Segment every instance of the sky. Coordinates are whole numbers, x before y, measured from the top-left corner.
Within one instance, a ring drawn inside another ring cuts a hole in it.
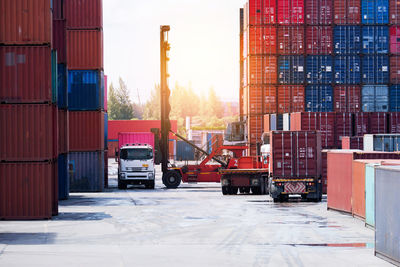
[[[229,100],[237,100],[239,93],[239,8],[243,7],[245,0],[103,0],[104,57],[104,71],[108,78],[108,83],[118,84],[119,76],[125,81],[130,92],[131,101],[144,103],[150,96],[151,91],[160,79],[160,35],[159,30],[161,25],[170,25],[169,41],[171,45],[169,67],[170,78],[169,82],[170,88],[174,88],[176,83],[183,86],[191,86],[193,90],[199,94],[206,93],[212,86],[222,99]]]

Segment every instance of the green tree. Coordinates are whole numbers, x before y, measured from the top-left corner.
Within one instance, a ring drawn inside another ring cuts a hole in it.
[[[148,100],[144,106],[143,115],[143,119],[148,120],[160,120],[161,116],[160,114],[161,110],[160,103],[160,87],[159,85],[155,85],[154,89],[151,91],[151,95],[149,100]]]
[[[112,83],[111,83],[109,88],[108,109],[110,120],[131,120],[134,116],[132,103],[129,96],[129,91],[124,81],[119,77],[119,87],[115,89]]]

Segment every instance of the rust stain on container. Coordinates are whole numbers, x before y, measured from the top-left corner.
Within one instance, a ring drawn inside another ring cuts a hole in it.
[[[69,111],[69,151],[96,151],[104,149],[104,112],[96,111]]]
[[[68,69],[82,70],[86,70],[103,69],[103,30],[67,30],[67,59]]]
[[[102,0],[67,0],[66,3],[66,11],[67,29],[101,29],[103,26],[103,15]]]

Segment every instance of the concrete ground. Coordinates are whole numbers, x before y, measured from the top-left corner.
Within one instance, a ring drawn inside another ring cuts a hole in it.
[[[49,221],[0,221],[0,266],[113,266],[292,266],[393,266],[374,256],[374,231],[364,227],[363,222],[350,216],[327,210],[326,199],[321,203],[307,203],[294,200],[290,203],[274,204],[269,197],[248,195],[222,196],[219,184],[182,185],[177,190],[166,190],[162,184],[158,172],[155,190],[135,189],[120,190],[116,189],[116,164],[110,159],[110,189],[101,193],[73,193],[68,201],[60,201],[60,215]]]

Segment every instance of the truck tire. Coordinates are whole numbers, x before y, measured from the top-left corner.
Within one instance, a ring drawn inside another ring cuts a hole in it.
[[[250,187],[240,187],[239,190],[240,193],[245,194],[249,194],[250,192]]]
[[[125,189],[127,189],[127,185],[126,182],[122,181],[119,179],[118,180],[118,189],[122,189],[120,190]]]
[[[229,187],[227,186],[222,186],[221,188],[223,196],[224,195],[228,195],[229,193]]]
[[[163,174],[162,180],[164,185],[168,188],[171,189],[176,188],[180,185],[181,181],[181,175],[175,171],[169,171],[165,174]]]
[[[234,186],[231,186],[229,192],[230,190],[230,194],[232,195],[236,195],[238,192],[238,187]]]
[[[148,182],[147,182],[145,186],[146,189],[154,189],[155,187],[155,181],[153,180]]]
[[[250,188],[252,189],[251,190],[254,195],[261,195],[261,187],[259,186],[254,186]]]

